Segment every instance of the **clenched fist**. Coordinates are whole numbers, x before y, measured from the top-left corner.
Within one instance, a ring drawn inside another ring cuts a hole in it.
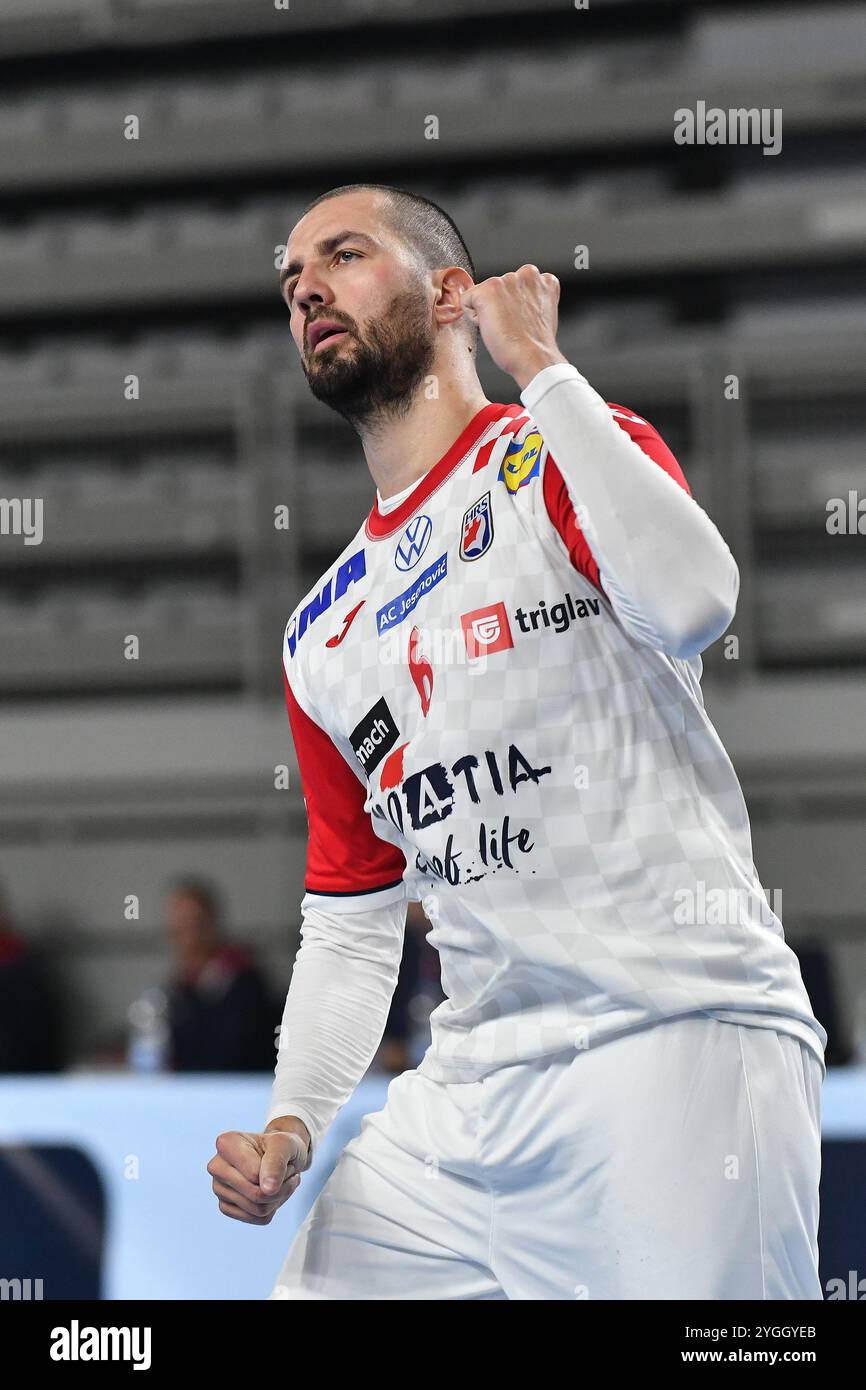
[[[478,327],[485,346],[496,364],[515,379],[521,390],[546,366],[567,362],[556,343],[560,283],[552,273],[543,273],[534,265],[527,263],[514,272],[492,277],[463,291],[461,297],[462,309]]]
[[[216,1153],[206,1167],[213,1179],[212,1185],[222,1213],[234,1219],[254,1225],[268,1225],[278,1208],[293,1194],[300,1182],[300,1176],[309,1164],[309,1146],[299,1121],[294,1120],[290,1129],[269,1129],[263,1133],[231,1131],[219,1135],[216,1141]]]

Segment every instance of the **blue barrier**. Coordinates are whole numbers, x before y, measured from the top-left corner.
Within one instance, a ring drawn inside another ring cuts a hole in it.
[[[220,1215],[206,1168],[218,1133],[227,1129],[260,1130],[270,1100],[271,1076],[177,1075],[142,1076],[126,1074],[0,1078],[0,1146],[66,1145],[82,1150],[102,1178],[106,1208],[102,1294],[107,1299],[264,1299],[269,1294],[290,1243],[346,1143],[358,1132],[362,1116],[385,1105],[389,1078],[370,1074],[337,1118],[297,1191],[269,1226],[258,1229]],[[829,1071],[823,1090],[824,1150],[838,1140],[841,1152],[866,1152],[855,1141],[866,1140],[866,1067]],[[43,1296],[51,1299],[51,1269],[9,1268],[7,1263],[23,1263],[7,1249],[0,1249],[0,1278],[43,1279]],[[822,1207],[837,1225],[837,1212],[849,1210],[850,1193],[827,1189],[829,1163],[822,1186]],[[854,1267],[866,1276],[866,1252],[835,1252],[829,1269]],[[822,1272],[829,1268],[822,1248]]]

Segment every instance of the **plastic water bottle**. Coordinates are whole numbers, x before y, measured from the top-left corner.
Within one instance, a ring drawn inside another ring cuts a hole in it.
[[[127,1056],[128,1065],[134,1071],[144,1073],[162,1072],[167,1069],[169,1046],[169,1032],[167,1016],[167,999],[164,990],[158,987],[146,989],[130,1006],[128,1012],[130,1035]]]

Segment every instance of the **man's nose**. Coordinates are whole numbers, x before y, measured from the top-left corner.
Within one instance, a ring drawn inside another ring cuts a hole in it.
[[[308,312],[315,305],[329,304],[333,302],[333,297],[326,281],[312,272],[304,272],[295,286],[294,297],[295,302],[303,311]]]
[[[305,314],[309,314],[312,308],[326,303],[325,297],[319,292],[312,291],[301,295],[295,294],[295,300],[296,304]]]

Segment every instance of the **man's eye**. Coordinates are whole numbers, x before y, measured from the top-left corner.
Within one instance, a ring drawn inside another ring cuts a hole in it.
[[[291,305],[298,280],[298,276],[296,278],[286,283],[284,292],[287,303]],[[341,257],[346,256],[356,258],[362,254],[352,250],[345,249],[337,252],[334,257],[335,261],[339,261]]]

